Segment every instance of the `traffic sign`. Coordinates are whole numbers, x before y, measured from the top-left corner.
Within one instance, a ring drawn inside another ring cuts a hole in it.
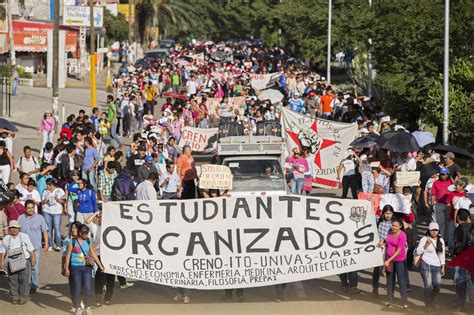
[[[63,15],[63,24],[66,25],[71,26],[90,27],[90,6],[64,6]],[[104,14],[103,7],[94,6],[94,27],[101,28],[103,27],[103,20]]]

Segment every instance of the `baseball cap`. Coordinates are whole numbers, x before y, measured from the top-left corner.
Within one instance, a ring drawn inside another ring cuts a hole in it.
[[[441,168],[440,169],[439,174],[444,174],[444,175],[448,174],[448,175],[450,174],[449,169],[448,169],[444,167],[443,167]]]
[[[9,223],[8,227],[11,228],[21,228],[21,227],[18,222],[17,220],[11,220]]]
[[[446,158],[454,159],[455,157],[454,153],[452,152],[448,152],[443,156]]]
[[[439,227],[438,223],[434,222],[432,222],[429,224],[429,228],[430,232],[432,230],[438,230],[439,232]]]
[[[153,158],[150,156],[146,156],[145,158],[145,162],[148,163],[153,163]]]

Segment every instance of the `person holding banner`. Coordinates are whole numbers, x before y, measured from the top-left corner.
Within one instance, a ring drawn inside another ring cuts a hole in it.
[[[357,199],[358,177],[356,173],[356,162],[360,160],[356,154],[351,150],[349,150],[346,155],[345,159],[340,162],[337,172],[337,181],[341,181],[341,174],[342,176],[342,194],[341,198],[346,199],[350,187],[352,196],[353,199]]]

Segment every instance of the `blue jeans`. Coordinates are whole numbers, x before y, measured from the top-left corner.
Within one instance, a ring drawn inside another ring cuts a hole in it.
[[[291,186],[291,192],[294,194],[302,195],[302,191],[304,180],[304,178],[297,178],[299,179],[292,178],[290,182]]]
[[[403,261],[393,261],[390,266],[391,271],[387,273],[387,298],[389,303],[393,303],[394,296],[395,282],[395,274],[399,283],[401,296],[403,304],[406,305],[407,303],[407,281],[406,274],[407,276],[405,262]]]
[[[61,224],[62,214],[51,214],[43,211],[43,215],[45,219],[46,223],[48,227],[48,243],[49,247],[53,247],[53,228],[54,230],[54,238],[55,244],[57,247],[61,247],[61,241],[60,226]]]
[[[82,179],[87,180],[88,180],[91,185],[92,186],[94,191],[97,191],[96,174],[96,169],[93,169],[93,171],[89,173],[86,171],[88,170],[83,168],[82,173]]]
[[[450,253],[453,253],[454,249],[454,232],[455,230],[454,221],[450,219],[449,218],[446,224],[447,224],[448,235],[447,233],[448,248]]]
[[[70,265],[71,289],[71,296],[73,307],[77,309],[81,307],[81,300],[83,301],[86,308],[92,306],[93,293],[92,282],[92,268],[87,266],[76,266]]]
[[[439,293],[441,284],[441,266],[432,266],[422,261],[420,267],[420,273],[423,280],[424,286],[424,298],[426,306],[430,306],[438,293]]]
[[[357,271],[352,271],[354,272],[350,272],[341,274],[338,275],[341,281],[341,287],[346,288],[357,287],[358,283],[358,276]]]
[[[32,267],[31,272],[31,280],[30,287],[35,289],[38,288],[39,271],[41,256],[42,247],[34,250],[35,253],[36,263],[34,267]]]
[[[203,118],[200,122],[199,120],[199,128],[207,128],[208,123],[208,119],[207,118]]]
[[[437,224],[438,223],[439,227],[439,231],[444,240],[448,240],[447,216],[447,214],[448,208],[446,204],[442,203],[438,203],[434,205],[434,211],[436,219]]]
[[[117,133],[117,131],[118,119],[115,119],[115,120],[111,126],[110,129],[110,145],[115,147],[116,148],[123,143],[120,137]]]

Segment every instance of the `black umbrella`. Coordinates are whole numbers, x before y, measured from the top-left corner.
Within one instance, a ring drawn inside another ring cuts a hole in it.
[[[374,146],[379,145],[378,140],[381,137],[375,134],[368,134],[370,135],[360,137],[354,140],[350,145],[351,147],[356,148],[369,148]]]
[[[393,131],[382,134],[380,138],[379,143],[381,143],[381,148],[395,152],[409,152],[418,151],[420,148],[414,136],[408,132],[402,131]]]
[[[456,157],[458,157],[466,159],[474,159],[473,155],[469,154],[471,153],[465,149],[459,147],[455,145],[438,145],[434,147],[434,150],[441,153],[445,153],[450,152],[454,153]]]
[[[3,118],[0,118],[0,128],[6,129],[11,131],[16,132],[18,131],[17,127],[11,122]]]

